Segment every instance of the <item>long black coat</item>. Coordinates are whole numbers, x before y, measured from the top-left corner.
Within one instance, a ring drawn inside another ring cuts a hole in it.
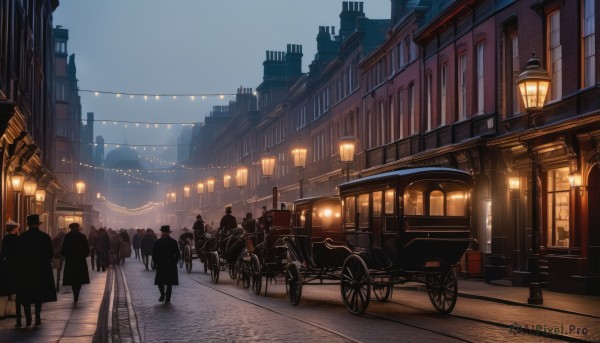
[[[61,251],[61,253],[65,258],[65,267],[63,277],[63,285],[75,285],[88,284],[90,283],[87,263],[86,258],[89,254],[90,250],[88,241],[86,236],[75,228],[65,235]]]
[[[16,281],[17,269],[18,235],[12,234],[7,234],[2,241],[2,249],[0,252],[0,262],[2,265],[2,271],[0,283],[0,296],[4,296],[14,294],[16,293],[17,285]]]
[[[39,230],[39,227],[32,227],[18,237],[18,247],[17,296],[22,303],[40,303],[53,301],[57,301],[54,277],[51,263],[53,256],[53,249],[51,239],[49,235]]]
[[[143,255],[151,255],[153,254],[153,250],[154,244],[157,239],[157,238],[156,234],[152,233],[146,233],[142,238],[140,242],[140,245],[141,251]]]
[[[157,267],[154,285],[178,285],[178,272],[177,263],[180,256],[179,247],[176,240],[164,234],[162,237],[154,242],[152,257]]]

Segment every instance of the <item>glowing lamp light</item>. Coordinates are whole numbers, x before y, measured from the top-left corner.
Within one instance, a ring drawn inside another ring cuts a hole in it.
[[[518,85],[526,110],[530,112],[541,112],[543,106],[546,98],[551,79],[547,71],[542,68],[540,62],[536,57],[533,51],[532,58],[526,63],[526,70],[519,74],[516,80],[516,84]]]
[[[189,185],[185,185],[183,189],[183,194],[184,198],[189,198],[190,196],[190,187]]]
[[[581,187],[582,183],[582,177],[580,173],[573,173],[568,176],[569,183],[571,187]]]
[[[27,180],[29,181],[25,181],[23,185],[23,190],[24,196],[28,197],[32,197],[35,196],[35,193],[37,189],[37,185],[35,181]]]
[[[509,189],[512,190],[519,190],[520,186],[520,181],[519,177],[515,177],[517,176],[513,177],[509,177]]]
[[[236,182],[237,186],[241,188],[247,186],[248,180],[248,168],[244,166],[241,166],[237,168],[235,179],[236,177]]]
[[[269,152],[267,152],[262,156],[261,160],[262,172],[263,177],[272,177],[274,173],[276,157],[272,154]]]
[[[354,160],[355,150],[357,139],[352,136],[344,136],[340,138],[339,143],[340,160],[343,162],[349,163]]]
[[[76,187],[76,192],[79,194],[83,194],[85,191],[86,186],[84,182],[82,181],[77,181],[75,185]]]
[[[11,184],[14,192],[21,192],[23,188],[24,180],[25,179],[23,175],[17,174],[15,174],[11,176]]]
[[[214,189],[215,179],[211,177],[212,178],[208,178],[206,182],[206,185],[208,193],[213,193],[214,191]]]
[[[306,164],[307,149],[303,147],[294,147],[292,150],[292,156],[293,162],[295,167],[299,168],[303,168],[307,165]]]
[[[198,182],[196,186],[197,186],[197,193],[199,194],[203,194],[204,192],[204,183],[200,182]]]
[[[330,209],[326,209],[323,211],[323,215],[326,217],[331,217],[333,213],[334,212]]]
[[[39,203],[43,203],[45,201],[46,191],[43,189],[37,189],[35,192],[35,201]]]
[[[226,189],[230,187],[231,175],[227,174],[226,173],[223,177],[223,185]]]

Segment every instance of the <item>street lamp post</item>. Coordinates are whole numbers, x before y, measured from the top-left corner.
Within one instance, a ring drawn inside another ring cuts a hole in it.
[[[267,151],[268,152],[265,152],[261,158],[261,162],[262,172],[263,177],[268,178],[272,177],[274,174],[275,165],[276,159],[275,155]],[[276,197],[273,197],[273,209],[277,209],[277,202]],[[273,190],[273,194],[277,193],[276,192],[276,187],[274,187]]]
[[[355,137],[346,135],[339,139],[339,143],[340,161],[346,164],[346,180],[347,182],[351,179],[349,173],[350,165],[354,159],[355,151],[357,140]]]
[[[528,116],[528,125],[532,127],[536,126],[538,119],[541,115],[545,100],[549,87],[551,79],[549,75],[541,66],[540,62],[535,56],[535,52],[533,52],[532,57],[527,63],[526,70],[519,74],[517,78],[516,83],[520,91]],[[529,288],[529,293],[528,304],[543,304],[543,298],[542,288],[539,279],[540,228],[538,223],[539,209],[537,171],[538,167],[536,154],[533,150],[533,146],[530,144],[527,149],[531,159],[531,189],[532,211],[531,223],[532,227],[532,242],[531,251],[529,259],[529,266],[532,277]]]
[[[304,175],[303,175],[306,164],[307,149],[300,145],[298,145],[292,148],[292,155],[294,166],[298,169],[299,173],[299,191],[300,199],[304,198],[303,197],[303,183]]]
[[[15,194],[15,199],[14,204],[17,206],[14,206],[14,216],[19,223],[21,221],[20,216],[20,212],[21,208],[20,203],[20,199],[19,195],[23,188],[23,183],[24,185],[25,178],[23,175],[19,174],[13,174],[11,177],[11,184],[13,191]]]
[[[245,200],[243,192],[244,191],[244,187],[246,187],[248,182],[248,168],[242,165],[237,168],[235,177],[236,181],[236,185],[241,189],[242,202],[244,209],[244,213],[246,208]]]

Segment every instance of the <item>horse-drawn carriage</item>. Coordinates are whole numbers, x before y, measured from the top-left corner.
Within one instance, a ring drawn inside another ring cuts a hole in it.
[[[284,240],[294,258],[286,270],[286,289],[291,302],[296,305],[301,298],[302,285],[329,280],[339,282],[343,303],[351,313],[362,314],[368,306],[373,292],[377,300],[384,302],[391,298],[394,285],[409,282],[417,282],[425,285],[431,302],[437,311],[449,314],[454,308],[458,293],[455,266],[473,240],[470,236],[470,194],[472,186],[471,176],[467,172],[446,168],[414,168],[384,173],[344,183],[339,186],[339,200],[342,205],[332,212],[335,219],[339,213],[340,223],[320,232],[315,224],[315,218],[322,218],[326,211],[321,212],[316,203],[307,203],[307,208],[303,207],[302,200],[297,204],[295,216],[300,224],[294,227],[295,237]],[[307,217],[314,222],[306,224]],[[328,236],[336,237],[337,243]]]

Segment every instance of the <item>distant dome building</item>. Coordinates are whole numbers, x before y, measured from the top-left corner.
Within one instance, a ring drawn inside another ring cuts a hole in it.
[[[138,153],[130,147],[126,146],[122,146],[111,151],[107,154],[105,159],[104,164],[106,168],[133,170],[138,170],[145,169],[140,158]]]

